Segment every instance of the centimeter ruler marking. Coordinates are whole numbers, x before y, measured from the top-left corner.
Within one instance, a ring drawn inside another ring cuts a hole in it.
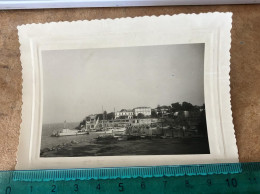
[[[128,178],[135,178],[140,177],[144,178],[155,177],[171,176],[198,175],[217,174],[238,173],[242,172],[242,168],[244,167],[242,163],[233,163],[231,164],[206,164],[200,165],[166,166],[137,167],[127,167],[105,168],[67,169],[51,170],[36,170],[14,171],[7,171],[1,173],[6,173],[10,175],[14,181],[39,181],[62,180],[76,180],[105,179]],[[258,163],[248,163],[248,165],[258,166],[257,167],[258,170],[260,167]]]
[[[133,167],[117,168],[85,169],[50,170],[15,171],[4,171],[0,172],[0,193],[10,194],[13,193],[74,193],[135,193],[139,192],[146,193],[165,193],[180,192],[187,193],[191,192],[196,193],[206,192],[210,193],[229,192],[233,192],[237,193],[242,192],[260,193],[260,163],[240,163],[236,164],[217,164],[178,166]]]

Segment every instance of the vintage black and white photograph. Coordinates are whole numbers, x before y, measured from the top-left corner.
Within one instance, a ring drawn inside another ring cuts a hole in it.
[[[230,87],[230,57],[232,18],[232,13],[215,13],[164,15],[160,16],[77,21],[67,22],[55,22],[40,24],[29,24],[18,26],[22,69],[22,119],[17,158],[16,169],[22,170],[29,169],[49,169],[82,168],[173,165],[238,162],[238,154],[232,119]]]
[[[210,154],[208,141],[204,97],[204,44],[184,44],[180,45],[143,46],[135,47],[83,49],[75,50],[50,50],[42,52],[43,86],[43,119],[40,157],[66,157],[144,155],[169,155],[192,154]]]

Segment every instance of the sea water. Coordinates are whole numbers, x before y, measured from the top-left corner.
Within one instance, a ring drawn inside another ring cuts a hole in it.
[[[86,135],[71,136],[53,137],[51,136],[53,132],[54,131],[58,131],[64,128],[64,123],[56,123],[54,124],[43,124],[42,129],[41,148],[42,149],[46,148],[50,148],[67,143],[71,143],[73,141],[80,142],[84,141],[85,142],[90,142],[99,135],[91,132],[89,135],[85,134]],[[66,128],[71,129],[76,129],[74,128],[78,126],[78,123],[66,123]]]

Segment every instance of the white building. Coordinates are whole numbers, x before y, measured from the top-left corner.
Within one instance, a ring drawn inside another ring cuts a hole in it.
[[[123,109],[121,111],[115,112],[115,119],[117,119],[121,117],[121,118],[126,117],[124,118],[132,119],[134,114],[133,110],[129,110]]]
[[[156,108],[153,110],[157,113],[156,114],[161,116],[162,117],[169,114],[169,107],[165,106],[161,106]]]
[[[133,109],[135,117],[136,115],[137,117],[139,113],[140,115],[140,113],[144,115],[145,116],[151,116],[151,108],[149,107],[138,107]]]
[[[89,130],[95,130],[98,123],[99,123],[99,119],[95,116],[97,115],[90,115],[86,117],[85,122],[85,128]]]

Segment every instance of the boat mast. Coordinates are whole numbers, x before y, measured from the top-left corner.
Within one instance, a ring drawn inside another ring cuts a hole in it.
[[[114,106],[114,112],[113,125],[113,129],[115,127],[115,123],[116,111]]]
[[[102,106],[102,110],[103,116],[102,121],[102,125],[105,129],[104,120],[104,115],[103,104]]]
[[[65,119],[63,129],[65,129],[66,125],[66,121]]]

